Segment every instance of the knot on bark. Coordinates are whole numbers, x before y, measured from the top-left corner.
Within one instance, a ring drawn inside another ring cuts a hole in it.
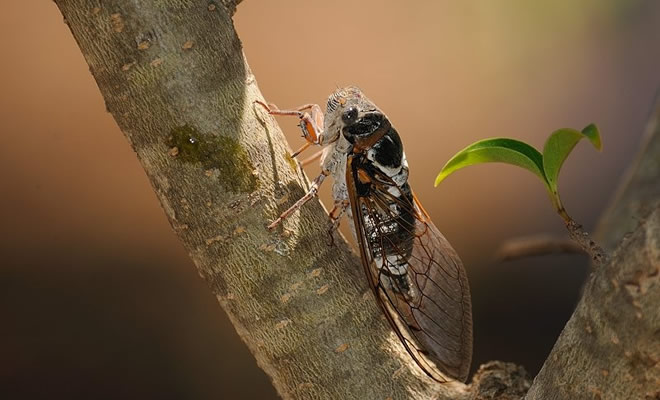
[[[530,382],[527,378],[527,374],[524,368],[515,364],[498,361],[492,361],[480,366],[474,377],[470,386],[470,395],[467,399],[474,400],[516,400],[522,398],[526,393],[530,387]]]

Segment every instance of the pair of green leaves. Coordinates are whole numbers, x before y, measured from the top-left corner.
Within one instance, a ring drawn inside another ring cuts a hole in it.
[[[602,146],[599,131],[595,124],[590,124],[581,131],[568,128],[560,129],[552,133],[546,142],[542,153],[526,143],[514,139],[504,138],[497,138],[485,139],[474,143],[459,152],[448,161],[438,175],[435,181],[435,187],[452,173],[467,166],[490,162],[500,162],[519,166],[535,174],[544,184],[549,194],[554,207],[567,222],[569,218],[561,203],[558,191],[558,178],[561,167],[568,156],[578,142],[586,137],[596,149],[601,150]]]

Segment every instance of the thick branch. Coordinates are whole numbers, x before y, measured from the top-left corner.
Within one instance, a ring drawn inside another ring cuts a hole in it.
[[[660,302],[660,208],[657,208],[616,251],[611,261],[595,271],[586,284],[582,298],[527,395],[526,399],[657,399],[660,395],[660,314],[657,309]]]

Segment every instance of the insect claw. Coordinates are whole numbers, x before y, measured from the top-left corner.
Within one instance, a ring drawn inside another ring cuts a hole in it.
[[[335,245],[334,241],[334,237],[333,233],[334,231],[331,226],[331,228],[328,231],[329,238],[328,245],[330,247],[334,247]]]
[[[254,103],[261,105],[268,113],[271,113],[271,111],[270,107],[263,102],[259,100],[255,100]]]
[[[281,221],[281,218],[278,218],[278,219],[274,221],[270,224],[267,227],[268,231],[272,231],[271,232],[278,226]]]

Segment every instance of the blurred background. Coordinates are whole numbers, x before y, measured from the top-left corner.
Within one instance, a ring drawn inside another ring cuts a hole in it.
[[[660,2],[651,0],[435,1],[381,1],[243,1],[234,19],[250,65],[266,98],[284,108],[311,102],[322,103],[337,86],[357,85],[386,112],[402,136],[410,166],[412,186],[435,221],[464,259],[473,292],[475,347],[473,367],[493,358],[523,364],[532,376],[537,372],[574,306],[588,267],[585,255],[557,255],[497,263],[492,257],[500,244],[513,237],[541,233],[565,235],[561,219],[553,212],[542,185],[529,172],[499,164],[467,168],[433,189],[433,179],[446,160],[458,150],[478,139],[494,136],[513,136],[540,147],[553,129],[598,123],[605,141],[603,154],[582,142],[565,164],[560,185],[565,205],[572,216],[592,231],[635,152],[660,78]],[[0,36],[4,38],[0,70],[0,398],[157,398],[162,399],[277,398],[269,382],[239,339],[172,232],[137,159],[104,106],[103,100],[82,56],[54,2],[5,0],[0,5]],[[294,119],[280,121],[294,149],[303,143]]]

